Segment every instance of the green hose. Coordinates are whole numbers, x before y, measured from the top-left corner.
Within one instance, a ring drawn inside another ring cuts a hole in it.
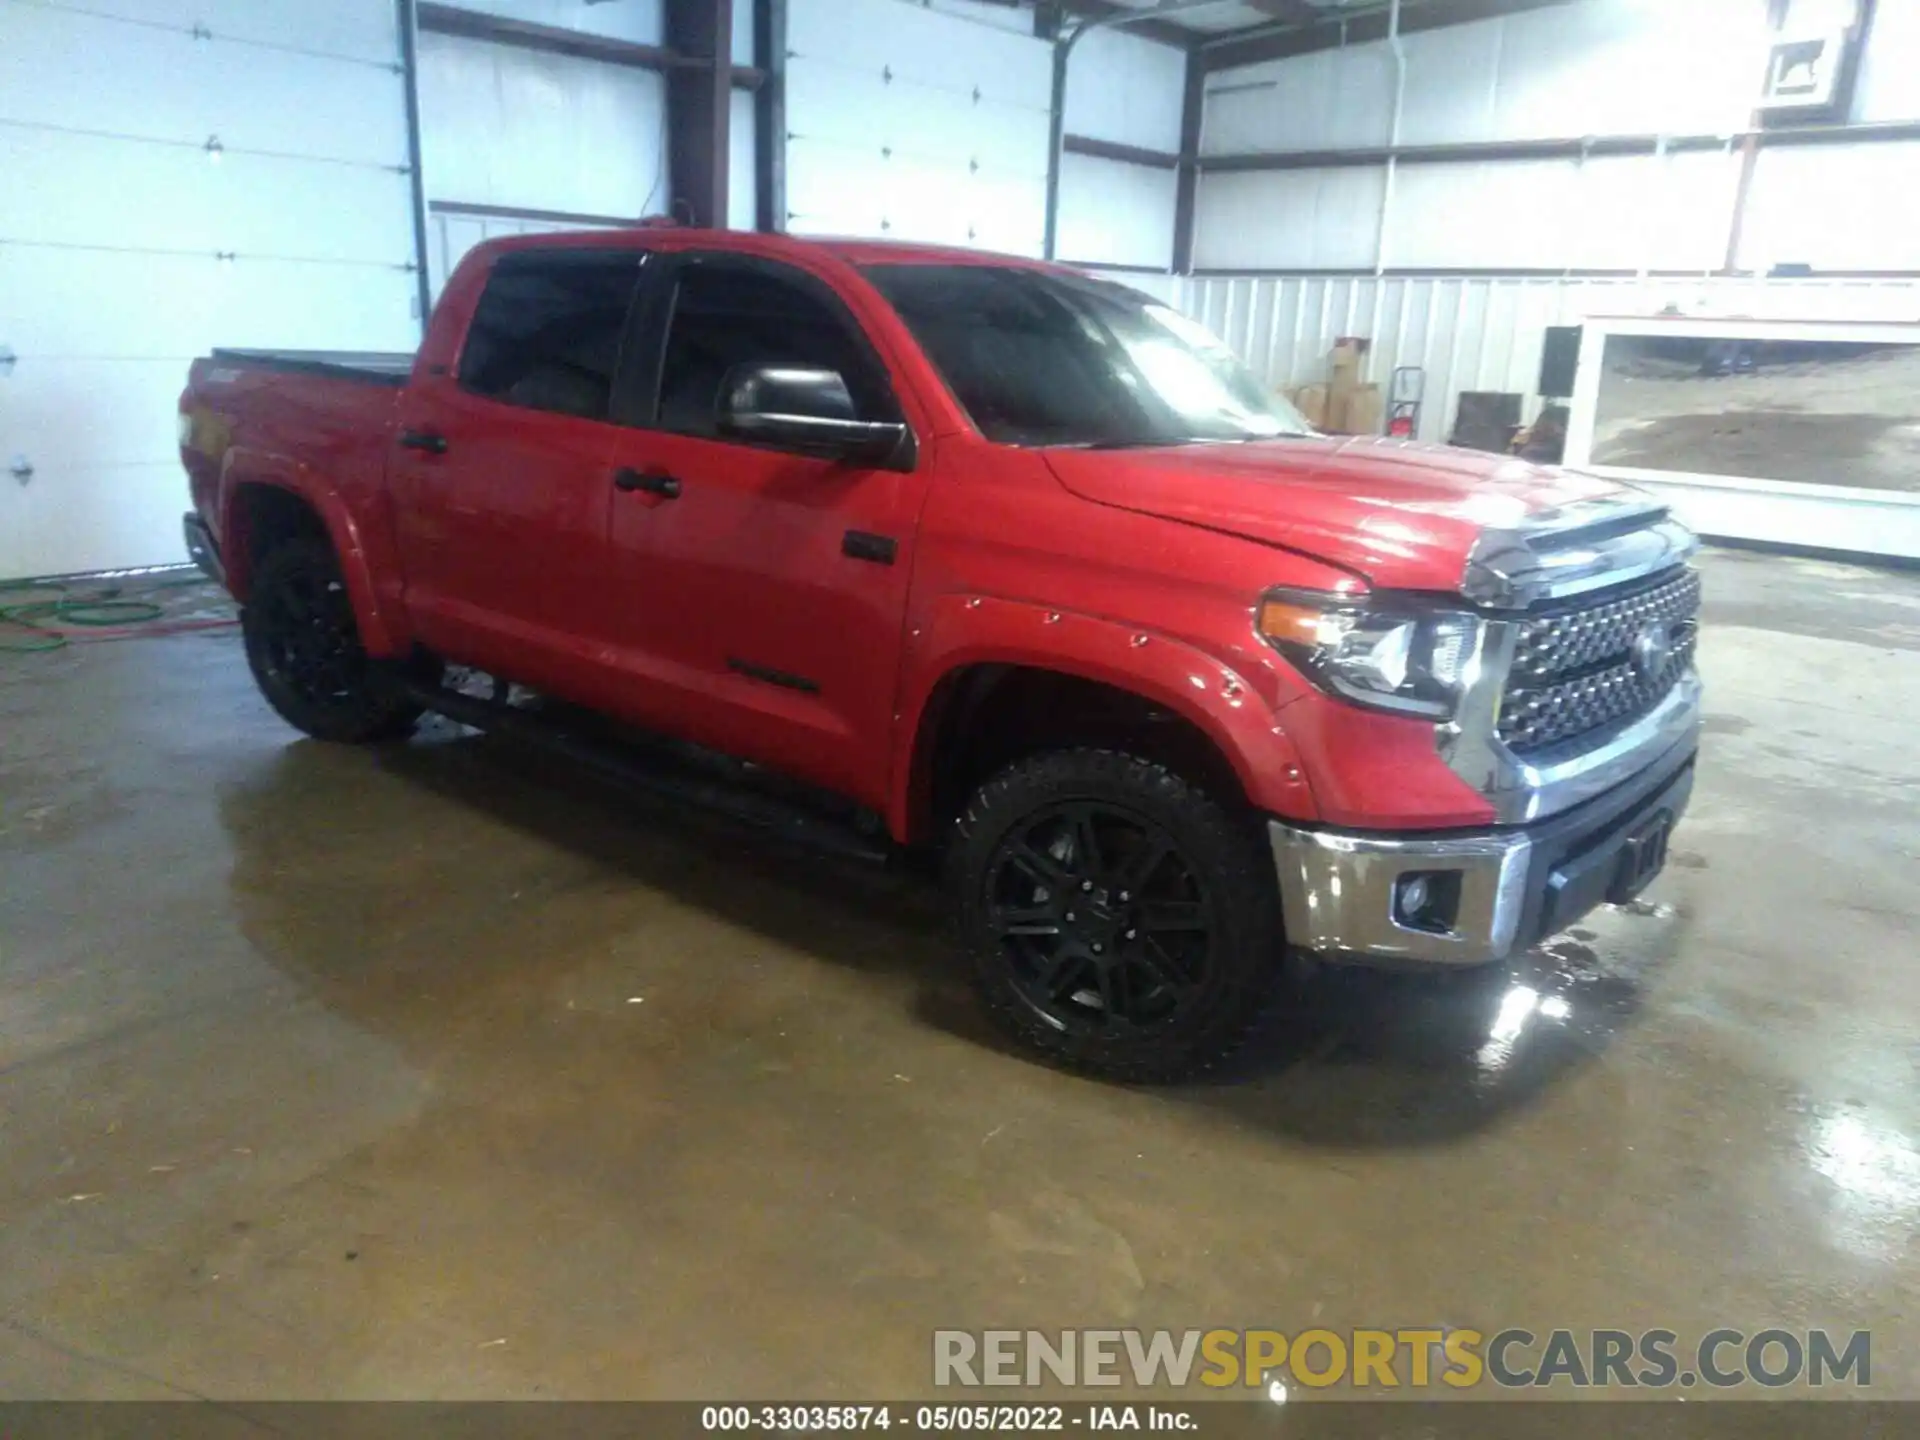
[[[66,636],[46,627],[50,625],[108,628],[147,623],[163,618],[165,607],[149,601],[120,599],[117,586],[85,596],[73,596],[66,585],[55,582],[27,582],[0,586],[0,594],[12,595],[27,592],[50,593],[54,598],[0,604],[0,627],[11,627],[26,631],[25,638],[12,638],[0,630],[0,653],[36,653],[61,649],[70,643]],[[160,582],[147,588],[156,589],[185,588],[203,583],[197,577]]]

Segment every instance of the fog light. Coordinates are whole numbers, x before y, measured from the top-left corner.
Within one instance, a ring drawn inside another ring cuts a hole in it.
[[[1407,928],[1443,934],[1455,928],[1459,908],[1461,876],[1457,871],[1409,872],[1396,882],[1393,895],[1393,917],[1396,923]]]

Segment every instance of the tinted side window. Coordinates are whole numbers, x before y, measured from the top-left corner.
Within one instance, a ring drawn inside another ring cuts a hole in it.
[[[682,434],[717,437],[716,410],[723,378],[734,365],[753,363],[818,367],[838,371],[845,380],[860,420],[897,419],[897,410],[884,375],[847,318],[804,284],[758,269],[722,264],[690,264],[679,277],[662,365],[658,426]]]
[[[469,391],[513,405],[593,419],[606,418],[639,266],[637,255],[545,255],[504,257],[491,272],[460,356],[459,383]]]

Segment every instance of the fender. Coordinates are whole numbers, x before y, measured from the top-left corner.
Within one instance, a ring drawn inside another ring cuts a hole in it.
[[[980,664],[1009,664],[1053,671],[1127,690],[1194,724],[1228,760],[1250,801],[1258,808],[1303,822],[1318,819],[1318,812],[1295,747],[1257,687],[1225,663],[1190,644],[1136,625],[1019,601],[953,593],[931,602],[909,636],[890,773],[887,821],[891,833],[903,839],[917,835],[931,787],[932,734],[939,717],[935,701],[943,681],[959,671]]]
[[[266,486],[286,491],[304,500],[322,519],[335,550],[363,644],[369,655],[388,658],[402,653],[410,642],[403,619],[382,603],[361,527],[337,486],[315,468],[286,456],[235,447],[226,452],[222,470],[219,527],[230,591],[244,603],[251,577],[247,543],[237,511],[240,492],[247,486]]]

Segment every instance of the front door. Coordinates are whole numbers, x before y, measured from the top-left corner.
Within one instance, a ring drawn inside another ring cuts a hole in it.
[[[621,571],[626,649],[652,671],[669,729],[878,807],[884,800],[884,767],[876,759],[888,753],[913,545],[929,464],[924,454],[913,473],[798,454],[721,435],[715,422],[722,379],[735,365],[754,363],[826,368],[842,374],[861,419],[896,421],[902,417],[886,367],[843,302],[824,281],[793,265],[744,256],[683,251],[660,284],[665,332],[657,394],[644,398],[637,426],[622,433],[614,462],[627,487],[615,497],[610,528],[612,562]]]
[[[607,419],[644,251],[553,250],[503,254],[489,274],[454,373],[424,376],[403,398],[390,469],[410,617],[423,644],[455,660],[587,702],[603,699],[593,659],[608,639],[606,525],[611,455],[620,432]]]

